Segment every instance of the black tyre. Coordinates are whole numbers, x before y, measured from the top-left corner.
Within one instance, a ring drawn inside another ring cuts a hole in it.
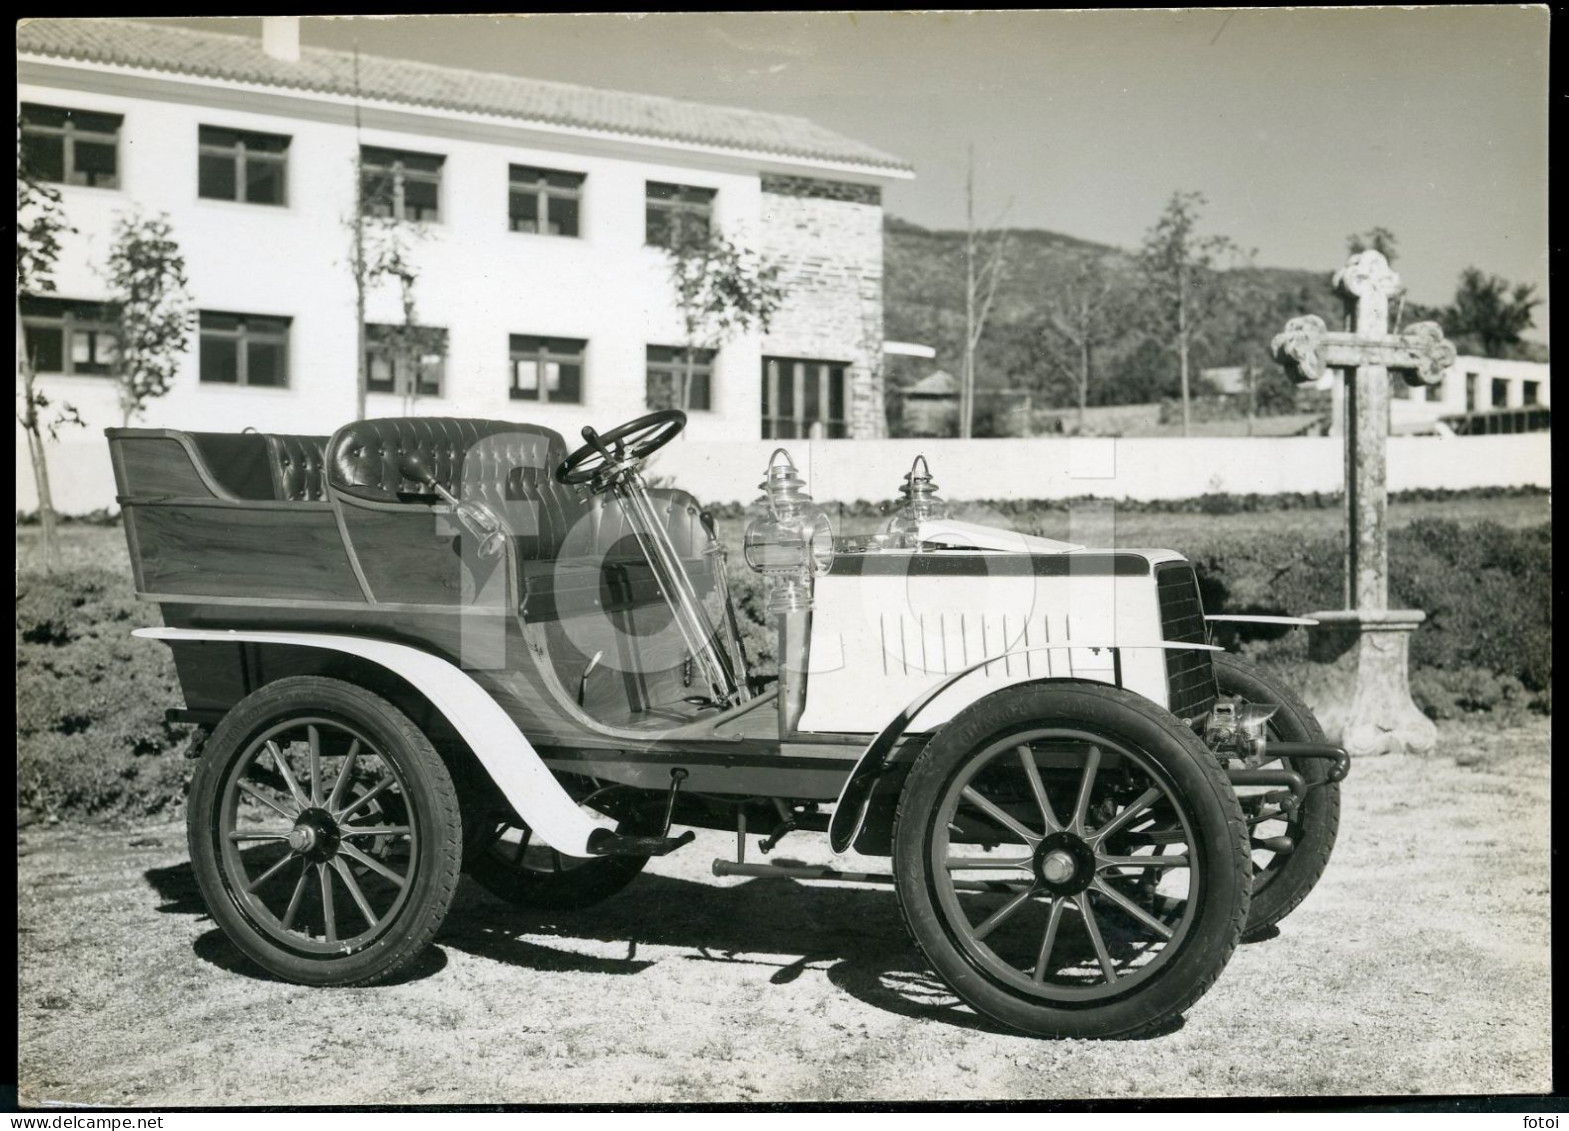
[[[1279,922],[1305,899],[1325,870],[1337,836],[1340,808],[1340,784],[1327,782],[1331,763],[1320,759],[1273,759],[1259,768],[1281,767],[1299,774],[1311,788],[1294,818],[1281,815],[1278,807],[1261,803],[1262,790],[1254,790],[1240,798],[1249,827],[1254,872],[1253,893],[1245,934],[1256,935]],[[1220,695],[1247,703],[1275,705],[1278,709],[1266,726],[1269,738],[1281,741],[1323,743],[1328,740],[1312,711],[1291,690],[1244,661],[1229,655],[1216,653],[1214,660]],[[1275,851],[1264,842],[1277,842],[1283,837],[1292,841],[1290,852]]]
[[[461,863],[462,831],[458,800],[447,769],[424,735],[395,706],[368,691],[338,680],[301,676],[270,683],[237,704],[214,731],[195,775],[188,804],[188,838],[195,875],[213,918],[232,942],[258,965],[288,981],[311,985],[365,985],[396,975],[427,948],[443,920],[456,888]]]
[[[894,830],[894,868],[901,909],[919,948],[961,999],[987,1016],[1033,1035],[1084,1038],[1128,1037],[1162,1026],[1191,1006],[1217,978],[1237,944],[1247,914],[1250,880],[1246,833],[1237,799],[1215,757],[1169,713],[1130,692],[1103,685],[1067,682],[1006,688],[970,706],[942,728],[917,758],[901,794]]]

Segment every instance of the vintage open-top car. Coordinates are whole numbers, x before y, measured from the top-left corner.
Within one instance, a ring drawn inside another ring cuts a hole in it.
[[[686,421],[667,410],[596,435],[570,454],[558,433],[526,423],[426,417],[354,421],[327,438],[112,428],[108,433],[138,594],[160,605],[166,627],[138,631],[171,646],[185,701],[170,717],[210,727],[188,802],[191,861],[212,916],[239,949],[274,974],[307,985],[369,984],[403,970],[436,936],[463,869],[492,892],[525,908],[585,907],[630,883],[649,859],[691,842],[690,826],[737,830],[737,859],[714,861],[716,874],[891,883],[918,947],[958,996],[978,1011],[1031,1034],[1089,1037],[1127,1036],[1170,1022],[1214,982],[1244,931],[1261,931],[1294,909],[1319,877],[1334,841],[1345,758],[1294,696],[1211,644],[1192,565],[1170,550],[1095,550],[948,519],[920,460],[880,533],[838,537],[783,451],[772,459],[741,552],[764,578],[779,658],[777,678],[750,672],[713,522],[686,492],[647,488],[639,469]],[[765,854],[786,834],[827,832],[834,852],[891,858],[887,873],[745,860],[749,831]]]

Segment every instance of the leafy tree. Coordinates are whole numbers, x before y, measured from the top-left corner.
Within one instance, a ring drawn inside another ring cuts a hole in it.
[[[1542,303],[1533,284],[1510,284],[1498,275],[1489,275],[1474,267],[1468,267],[1462,272],[1453,303],[1440,315],[1444,330],[1463,352],[1479,352],[1483,357],[1511,357],[1521,349],[1523,332],[1534,326],[1533,310]]]
[[[1355,233],[1348,237],[1348,253],[1353,256],[1367,250],[1375,250],[1381,253],[1389,263],[1393,264],[1397,257],[1397,238],[1391,230],[1382,226],[1376,226],[1361,233]]]
[[[61,427],[84,425],[73,405],[53,403],[38,387],[34,352],[26,348],[21,309],[22,296],[55,292],[53,273],[61,251],[61,236],[76,231],[66,220],[59,191],[37,179],[20,146],[20,118],[18,122],[17,231],[17,364],[21,387],[16,418],[26,434],[39,508],[45,571],[52,571],[58,561],[56,519],[48,471],[44,437],[56,440]]]
[[[422,326],[418,320],[416,298],[418,271],[412,252],[412,242],[424,237],[424,230],[386,217],[367,217],[362,214],[360,223],[362,266],[362,290],[368,291],[387,281],[393,281],[398,289],[401,320],[387,329],[381,341],[398,371],[407,374],[408,384],[404,392],[404,412],[410,413],[419,395],[419,377],[423,360],[445,350],[445,333],[438,328]],[[361,367],[368,364],[362,347]],[[361,309],[362,328],[365,314]]]
[[[166,214],[148,218],[134,212],[117,216],[105,273],[115,322],[116,349],[110,366],[117,388],[124,426],[143,411],[148,401],[167,394],[187,350],[195,316],[182,256]]]
[[[1206,325],[1227,300],[1227,277],[1220,264],[1234,262],[1241,254],[1237,245],[1225,236],[1200,236],[1197,231],[1201,209],[1206,202],[1202,193],[1178,191],[1172,195],[1159,219],[1147,232],[1139,257],[1146,281],[1146,292],[1154,319],[1169,333],[1178,359],[1184,436],[1190,431],[1191,362],[1194,345],[1204,334]]]
[[[716,350],[736,334],[755,328],[765,333],[785,298],[778,265],[726,238],[714,225],[676,222],[672,224],[666,252],[669,258],[670,277],[682,323],[684,363],[679,389],[671,391],[670,403],[684,411],[689,408],[697,353],[699,349]],[[662,398],[652,389],[650,407],[671,407],[652,402]]]
[[[1074,355],[1079,432],[1083,432],[1096,351],[1122,333],[1124,299],[1115,276],[1108,270],[1106,256],[1094,253],[1082,253],[1075,256],[1072,266],[1046,300],[1044,329],[1063,343]]]

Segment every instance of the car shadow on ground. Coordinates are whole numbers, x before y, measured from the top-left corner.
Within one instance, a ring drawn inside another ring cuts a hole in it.
[[[465,878],[434,947],[395,981],[412,982],[438,973],[447,963],[445,946],[491,961],[545,972],[637,975],[657,961],[638,955],[642,947],[676,948],[679,961],[743,964],[772,969],[770,985],[788,985],[809,970],[819,970],[836,988],[883,1012],[981,1032],[1016,1035],[1015,1031],[974,1013],[935,975],[909,939],[892,890],[823,886],[782,878],[760,878],[722,887],[658,875],[643,875],[621,892],[592,907],[568,912],[520,909],[495,898]],[[164,902],[157,911],[208,917],[189,862],[146,871],[144,876]],[[230,972],[259,980],[277,980],[248,959],[218,929],[201,934],[192,946],[197,958]],[[625,957],[591,955],[542,941],[551,938],[625,945]],[[1180,1019],[1145,1038],[1168,1035],[1183,1025]]]

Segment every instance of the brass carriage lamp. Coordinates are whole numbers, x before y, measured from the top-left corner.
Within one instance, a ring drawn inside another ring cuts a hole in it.
[[[915,548],[919,546],[919,527],[922,522],[949,517],[947,505],[936,493],[937,488],[924,455],[917,455],[900,489],[902,504],[888,522],[885,532],[896,547]]]
[[[743,558],[753,570],[764,575],[768,583],[768,613],[785,614],[810,610],[814,575],[828,572],[834,559],[833,535],[828,517],[805,490],[805,482],[783,447],[774,451],[761,487],[767,514],[748,523],[743,540]]]

